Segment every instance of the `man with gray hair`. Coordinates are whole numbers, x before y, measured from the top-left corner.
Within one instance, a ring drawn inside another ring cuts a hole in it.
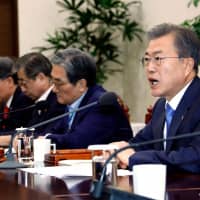
[[[160,97],[154,106],[151,120],[144,129],[139,132],[129,143],[138,143],[156,139],[166,138],[173,136],[181,136],[181,135],[193,132],[200,131],[200,80],[197,75],[200,56],[200,41],[195,33],[190,29],[171,24],[160,24],[152,29],[148,34],[149,38],[149,42],[142,61],[150,87],[152,95],[155,97]],[[161,163],[167,165],[169,170],[181,170],[199,173],[200,171],[200,136],[195,136],[182,139],[170,140],[166,142],[157,143],[135,147],[134,149],[129,149],[118,154],[118,158],[120,162],[120,166],[124,168],[128,167],[131,169],[133,165],[150,163],[157,164]],[[114,144],[120,148],[128,145],[128,142],[119,142]]]
[[[65,127],[65,134],[63,135],[51,134],[46,137],[49,138],[56,144],[58,148],[86,148],[90,145],[95,144],[104,144],[115,141],[124,140],[129,140],[132,136],[132,131],[128,120],[119,104],[118,104],[112,108],[103,108],[99,105],[82,110],[78,112],[73,112],[67,117],[62,119],[59,124],[57,124],[58,132],[59,134],[59,129]],[[96,64],[94,59],[86,53],[78,49],[68,48],[55,54],[51,60],[53,67],[51,75],[54,86],[53,90],[56,94],[59,103],[67,105],[66,112],[74,110],[98,100],[106,91],[103,87],[96,84]]]

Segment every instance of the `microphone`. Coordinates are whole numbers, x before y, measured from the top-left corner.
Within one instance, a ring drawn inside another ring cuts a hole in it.
[[[16,113],[17,112],[28,110],[32,108],[38,108],[36,109],[41,110],[47,107],[48,103],[47,101],[43,100],[41,101],[40,101],[36,103],[29,106],[20,108],[18,109],[12,110],[8,112],[6,112],[0,113],[0,116],[4,114]],[[15,134],[16,132],[17,131],[9,130],[3,130],[5,131],[0,131],[0,135],[6,135]],[[2,120],[4,119],[0,119],[0,123]],[[25,128],[24,129],[25,131]]]
[[[8,150],[6,155],[7,159],[5,162],[1,163],[0,164],[0,169],[11,169],[25,167],[27,166],[23,164],[16,161],[12,152],[12,146],[13,140],[16,135],[20,133],[25,133],[23,132],[31,131],[36,128],[42,126],[59,119],[64,117],[68,115],[73,112],[78,112],[85,109],[92,107],[98,104],[102,107],[104,107],[116,105],[117,101],[117,97],[115,93],[111,92],[105,92],[99,99],[99,100],[93,102],[79,108],[75,109],[71,111],[58,116],[54,117],[50,119],[39,123],[27,128],[19,128],[12,132]],[[40,106],[37,108],[42,108],[46,105],[44,101],[43,103],[42,101],[35,104],[34,103],[34,107],[36,106]]]
[[[110,107],[110,106],[112,107],[120,104],[118,103],[117,99],[117,95],[113,92],[107,92],[103,94],[99,99],[99,101],[98,101],[101,107]]]
[[[26,128],[29,129],[36,128],[47,124],[62,118],[67,116],[72,113],[81,111],[82,110],[92,107],[98,104],[103,108],[109,107],[112,106],[116,106],[118,103],[116,94],[113,92],[106,92],[98,99],[100,100],[95,101],[84,106],[80,107],[76,109],[74,109],[68,112],[52,118],[48,120],[41,122],[31,126],[32,127]]]
[[[46,107],[47,105],[47,101],[40,101],[36,103],[29,106],[24,107],[9,111],[10,112],[2,112],[1,111],[0,116],[6,114],[14,113],[22,111],[28,110],[32,108],[36,108],[35,107],[38,109],[42,109]]]
[[[90,192],[95,199],[99,199],[102,197],[102,193],[109,193],[109,195],[107,194],[105,195],[109,196],[110,194],[110,200],[115,199],[115,197],[119,200],[126,197],[126,199],[133,199],[133,196],[136,200],[136,196],[137,196],[137,199],[148,199],[150,198],[139,197],[141,196],[135,195],[135,194],[122,191],[120,191],[111,187],[109,188],[105,188],[104,190],[104,181],[106,174],[107,166],[110,161],[115,157],[117,156],[117,154],[127,149],[132,148],[138,147],[146,145],[158,143],[163,142],[180,139],[184,139],[186,138],[198,136],[200,135],[200,131],[195,132],[189,133],[188,133],[176,136],[172,136],[167,138],[163,138],[157,139],[152,140],[138,143],[132,143],[122,148],[115,150],[115,152],[109,156],[109,157],[105,162],[103,166],[102,172],[100,177],[98,181],[93,181],[90,190]]]

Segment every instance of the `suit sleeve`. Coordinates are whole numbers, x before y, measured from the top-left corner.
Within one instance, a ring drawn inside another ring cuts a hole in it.
[[[192,172],[199,173],[200,171],[200,136],[193,137],[182,139],[173,140],[173,142],[170,150],[166,151],[161,149],[156,149],[154,145],[148,145],[136,148],[136,153],[129,157],[129,168],[131,169],[133,165],[140,164],[145,164],[149,163],[156,164],[167,164],[168,168],[173,170],[175,169],[179,169]],[[188,111],[187,116],[184,121],[182,121],[177,131],[176,135],[179,135],[197,131],[200,131],[200,108],[197,107],[192,110]],[[157,132],[152,128],[156,126],[157,118],[151,120],[151,122],[131,141],[136,143],[156,139],[153,132]]]

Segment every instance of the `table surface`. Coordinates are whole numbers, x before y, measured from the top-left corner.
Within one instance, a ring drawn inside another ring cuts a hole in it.
[[[10,169],[8,170],[0,170],[0,199],[13,199],[17,200],[34,199],[34,200],[41,199],[45,200],[48,199],[81,199],[86,200],[93,199],[89,193],[90,188],[91,184],[91,177],[68,177],[63,180],[55,177],[29,173],[20,170]],[[166,195],[168,200],[183,199],[195,200],[200,198],[200,174],[180,173],[167,174],[167,180]],[[117,188],[124,191],[132,192],[132,176],[124,176],[118,178],[116,189]]]

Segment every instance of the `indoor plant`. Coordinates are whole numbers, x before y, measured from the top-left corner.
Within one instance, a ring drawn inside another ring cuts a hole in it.
[[[183,22],[182,25],[188,27],[192,29],[196,32],[200,39],[200,15],[197,16],[192,19],[188,19]],[[190,0],[188,4],[188,7],[192,5],[193,4],[196,8],[199,4],[200,0]]]
[[[52,34],[48,34],[46,40],[48,45],[40,47],[35,47],[39,50],[43,52],[44,51],[52,50],[55,52],[61,49],[68,47],[75,47],[83,50],[89,53],[95,57],[97,65],[97,78],[100,83],[107,79],[108,74],[112,73],[121,69],[122,64],[120,61],[119,57],[122,52],[120,50],[120,46],[117,44],[119,40],[124,41],[131,41],[136,38],[141,40],[140,35],[143,32],[136,20],[132,19],[130,11],[130,6],[134,4],[139,4],[141,1],[133,1],[126,3],[122,0],[58,0],[57,3],[62,9],[61,12],[67,12],[66,22],[66,26],[62,27],[58,29]],[[119,63],[115,67],[110,68],[110,62]]]

